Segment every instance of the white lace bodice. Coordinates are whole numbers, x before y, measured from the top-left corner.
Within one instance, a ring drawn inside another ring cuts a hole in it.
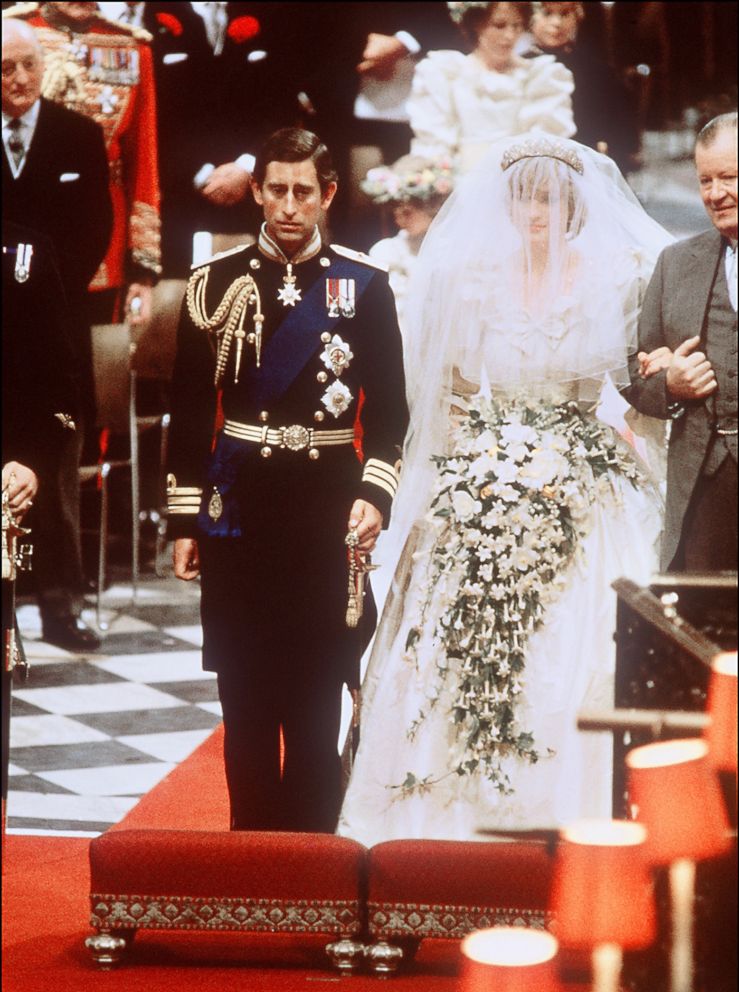
[[[411,153],[432,160],[450,158],[461,172],[467,172],[476,164],[492,143],[504,137],[538,129],[557,136],[569,137],[576,133],[570,100],[574,87],[571,72],[551,56],[544,55],[534,59],[520,59],[510,73],[500,73],[486,68],[476,56],[453,51],[435,51],[417,65],[408,106],[409,118],[414,135]]]

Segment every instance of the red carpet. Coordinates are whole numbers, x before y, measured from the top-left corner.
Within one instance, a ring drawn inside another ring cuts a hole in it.
[[[368,974],[345,979],[326,967],[322,939],[312,947],[305,940],[299,948],[289,935],[264,936],[143,932],[137,936],[128,964],[104,973],[93,965],[83,941],[90,935],[88,840],[83,838],[43,838],[10,835],[6,839],[3,891],[2,975],[4,992],[180,992],[191,985],[206,992],[287,992],[350,985],[352,992],[383,989],[382,980]],[[228,825],[228,803],[222,763],[222,730],[217,731],[148,795],[113,829],[155,827],[226,830]],[[426,942],[411,973],[394,977],[387,989],[399,992],[452,992],[458,985],[455,975],[458,949],[442,942]]]

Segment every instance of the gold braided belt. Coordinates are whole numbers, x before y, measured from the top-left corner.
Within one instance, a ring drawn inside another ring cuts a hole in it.
[[[299,425],[292,425],[280,428],[269,428],[265,426],[250,425],[226,419],[222,433],[230,437],[262,444],[262,454],[271,453],[272,447],[297,451],[308,449],[313,458],[312,452],[319,447],[351,444],[354,440],[354,430],[350,428],[338,430],[317,430]]]

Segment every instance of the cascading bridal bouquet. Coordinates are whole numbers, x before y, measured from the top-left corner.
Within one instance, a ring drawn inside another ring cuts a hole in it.
[[[515,705],[521,692],[528,638],[541,625],[547,604],[553,601],[567,580],[567,570],[589,530],[592,504],[607,498],[619,500],[612,473],[647,485],[627,445],[612,428],[580,412],[576,404],[549,405],[523,398],[503,401],[474,396],[469,414],[453,432],[450,455],[433,457],[438,471],[429,514],[435,537],[430,551],[418,622],[409,632],[406,643],[407,660],[413,662],[430,641],[424,624],[427,616],[439,615],[431,636],[437,658],[437,676],[427,701],[428,708],[437,705],[444,686],[452,695],[451,719],[456,727],[452,774],[482,773],[505,795],[513,792],[502,762],[512,755],[535,763],[539,757],[532,734],[519,726]],[[410,771],[399,788],[403,795],[426,791],[440,779],[419,778]],[[407,733],[413,739],[428,712],[422,710]]]

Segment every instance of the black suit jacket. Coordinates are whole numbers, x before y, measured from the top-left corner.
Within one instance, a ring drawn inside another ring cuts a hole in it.
[[[309,40],[310,58],[306,65],[305,88],[317,112],[318,131],[329,143],[348,139],[362,143],[362,122],[353,122],[353,108],[361,77],[356,70],[370,33],[392,35],[401,30],[412,35],[421,47],[420,58],[431,50],[464,48],[463,36],[451,20],[445,2],[348,2],[340,3],[306,4],[304,31]]]
[[[108,166],[102,129],[94,121],[41,97],[39,118],[22,172],[14,180],[6,154],[3,154],[2,200],[4,217],[42,233],[50,238],[55,249],[64,288],[71,304],[82,298],[106,251],[112,230],[112,207],[108,187]]]
[[[226,208],[211,204],[193,187],[193,178],[206,162],[218,166],[249,152],[255,155],[264,139],[277,128],[301,123],[301,112],[297,97],[302,87],[303,63],[307,53],[301,41],[302,8],[313,5],[277,2],[227,4],[228,25],[221,54],[215,55],[206,35],[204,23],[187,2],[146,3],[144,23],[152,38],[157,105],[160,185],[162,192],[163,260],[165,276],[188,277],[192,252],[192,235],[196,230],[242,232],[256,227],[260,218],[248,196],[246,202]]]
[[[16,461],[33,469],[42,483],[54,469],[64,427],[58,412],[76,417],[78,401],[73,375],[73,361],[67,334],[67,304],[50,241],[38,233],[3,219],[2,277],[3,309],[2,347],[2,462]],[[33,249],[27,279],[19,281],[15,275],[18,243],[31,244]]]

